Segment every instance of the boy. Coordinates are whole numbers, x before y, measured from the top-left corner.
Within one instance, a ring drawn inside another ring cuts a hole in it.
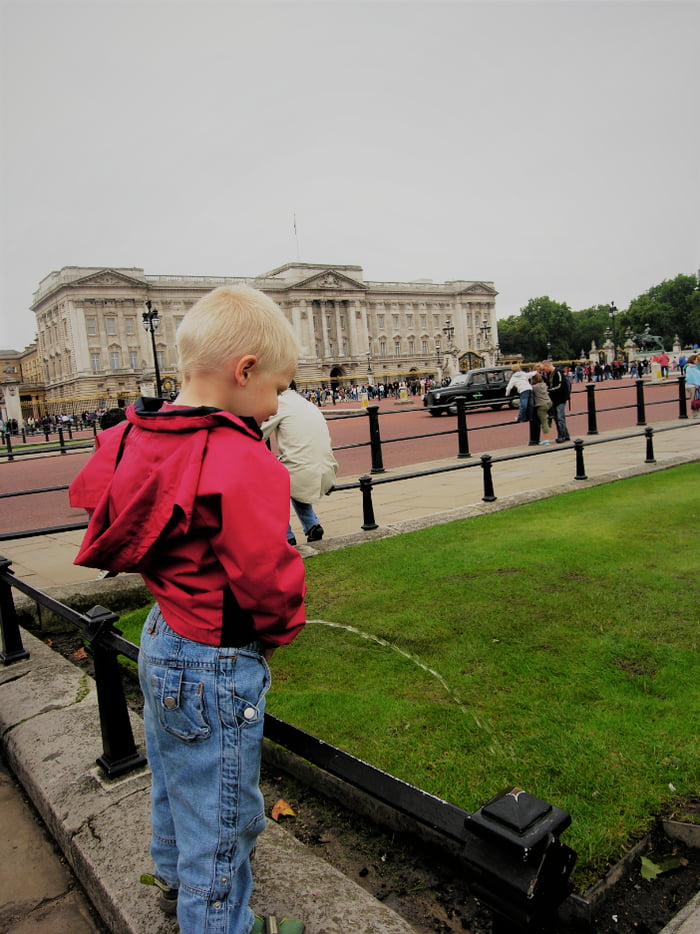
[[[304,569],[300,555],[286,543],[290,490],[289,475],[264,444],[259,425],[277,411],[277,399],[294,377],[299,349],[293,331],[276,304],[261,292],[241,286],[218,288],[195,303],[176,332],[183,388],[174,402],[141,398],[127,411],[127,421],[97,437],[98,450],[70,487],[71,503],[89,510],[92,519],[75,563],[118,571],[139,571],[157,601],[144,624],[139,662],[148,757],[153,777],[151,793],[152,853],[164,911],[175,905],[182,934],[248,934],[263,928],[248,906],[252,885],[249,855],[265,822],[259,775],[265,696],[270,684],[268,662],[276,647],[290,643],[304,626]],[[283,922],[280,931],[303,932],[302,922]]]

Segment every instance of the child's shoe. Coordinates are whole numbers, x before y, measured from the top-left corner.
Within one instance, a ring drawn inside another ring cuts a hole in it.
[[[289,919],[284,919],[278,923],[276,916],[270,915],[264,919],[256,915],[251,934],[304,934],[305,929],[305,925],[302,921]]]
[[[159,889],[158,900],[158,906],[167,916],[176,916],[177,908],[178,889],[170,887],[159,877],[149,873],[143,873],[139,879],[142,884],[155,886]]]

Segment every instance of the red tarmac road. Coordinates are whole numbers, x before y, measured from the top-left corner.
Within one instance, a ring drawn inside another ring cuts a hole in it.
[[[411,397],[406,403],[387,398],[379,403],[383,466],[388,470],[457,456],[456,416],[431,417],[422,407],[419,397]],[[335,407],[330,405],[324,408],[339,468],[339,479],[354,480],[370,471],[369,422],[365,411],[353,416],[340,414],[358,410],[357,403],[344,403]],[[67,490],[7,498],[0,500],[0,534],[85,521],[85,513],[68,505]],[[24,457],[0,463],[0,493],[68,485],[90,456],[89,450],[84,452],[35,458]],[[527,445],[529,434],[527,424],[515,424],[516,411],[508,408],[495,411],[488,409],[467,413],[470,453],[475,457],[495,450]],[[598,430],[631,429],[637,425],[636,388],[631,379],[594,384]],[[646,424],[669,420],[678,416],[678,388],[676,380],[665,383],[644,383]],[[567,418],[571,438],[585,438],[588,430],[587,397],[584,384],[575,385]],[[21,450],[21,443],[14,443],[15,451]],[[391,439],[411,438],[405,442]]]

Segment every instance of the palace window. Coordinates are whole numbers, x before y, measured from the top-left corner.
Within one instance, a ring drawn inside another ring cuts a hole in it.
[[[112,370],[116,370],[121,368],[121,355],[119,351],[110,351],[110,365]]]
[[[97,323],[95,318],[91,317],[87,319],[87,332],[88,336],[97,336]]]
[[[386,341],[384,340],[380,340],[379,343],[379,353],[380,357],[386,357]]]
[[[394,341],[394,356],[398,356],[397,357],[401,355],[401,345],[399,340],[395,340],[397,341]]]
[[[138,352],[135,350],[129,350],[129,365],[131,369],[137,369],[138,365]]]
[[[406,319],[407,327],[411,330],[414,326],[414,318],[413,314],[407,314]]]
[[[135,317],[126,317],[125,321],[126,333],[128,335],[135,335]]]
[[[424,339],[421,343],[421,348],[422,348],[421,352],[425,355],[429,353],[428,345],[428,341]]]
[[[392,323],[394,330],[397,330],[399,326],[399,316],[395,314],[396,315],[392,315]]]
[[[410,338],[408,342],[408,351],[409,355],[414,355],[415,353],[415,343],[414,339]]]
[[[100,372],[100,354],[95,352],[91,354],[91,366],[93,372]]]
[[[106,327],[106,333],[109,335],[116,335],[116,319],[113,317],[108,317],[105,319]]]
[[[381,314],[377,316],[377,323],[379,328],[382,329],[384,328],[384,316],[385,315]]]

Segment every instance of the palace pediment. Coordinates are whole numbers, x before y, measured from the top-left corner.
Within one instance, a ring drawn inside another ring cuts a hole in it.
[[[134,277],[117,270],[109,268],[102,268],[89,275],[78,278],[71,283],[74,286],[86,286],[109,287],[122,286],[130,288],[137,287],[142,288],[146,284],[145,280]]]
[[[333,269],[327,269],[319,273],[314,274],[294,284],[290,289],[297,290],[302,289],[306,290],[311,289],[350,290],[367,290],[367,285]]]
[[[457,294],[466,295],[474,294],[496,296],[498,293],[496,289],[491,285],[483,282],[473,282],[464,288],[459,290]]]

